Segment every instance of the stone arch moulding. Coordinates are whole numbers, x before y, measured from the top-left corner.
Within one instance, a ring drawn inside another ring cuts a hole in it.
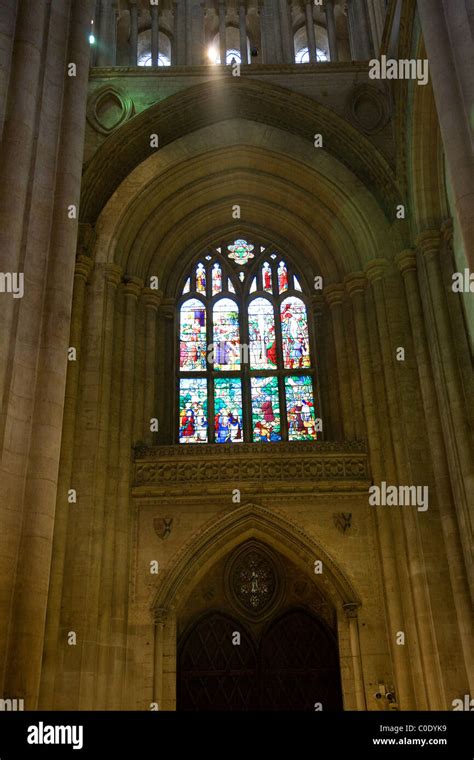
[[[314,574],[314,561],[321,560],[323,564],[323,573],[316,576],[320,590],[331,600],[337,610],[348,604],[360,606],[360,598],[351,582],[321,545],[281,514],[249,502],[217,520],[210,521],[178,554],[173,565],[167,570],[157,588],[151,608],[153,618],[157,609],[178,611],[193,585],[199,582],[210,566],[227,554],[236,546],[251,538],[267,543],[274,549],[292,561],[306,573]]]
[[[237,117],[281,128],[290,135],[300,136],[312,145],[313,135],[317,132],[325,135],[325,149],[352,170],[373,194],[389,216],[394,205],[400,201],[400,194],[392,169],[387,159],[362,132],[330,109],[303,95],[291,92],[277,85],[247,80],[238,84],[223,81],[217,89],[214,82],[201,83],[151,106],[114,131],[89,162],[83,176],[81,203],[81,221],[95,222],[108,199],[123,180],[134,168],[153,153],[149,137],[152,132],[159,134],[161,147],[205,125]]]

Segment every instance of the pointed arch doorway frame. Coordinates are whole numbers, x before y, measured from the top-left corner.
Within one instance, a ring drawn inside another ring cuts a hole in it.
[[[361,605],[360,598],[351,582],[321,545],[280,513],[253,503],[248,503],[207,523],[178,553],[172,566],[161,578],[151,608],[152,617],[155,625],[154,648],[153,700],[160,710],[175,710],[177,683],[177,622],[180,612],[193,588],[198,585],[212,565],[231,552],[236,547],[251,539],[267,544],[276,552],[286,557],[315,582],[334,608],[337,616],[337,631],[344,710],[367,710],[359,636],[358,610]],[[323,573],[315,574],[314,569],[316,560],[322,561]]]

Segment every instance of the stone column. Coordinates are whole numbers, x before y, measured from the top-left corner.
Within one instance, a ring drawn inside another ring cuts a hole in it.
[[[158,66],[159,54],[159,7],[156,5],[150,5],[151,21],[151,66]]]
[[[111,60],[111,65],[116,67],[117,63],[117,59],[118,47],[117,41],[118,23],[119,15],[118,4],[118,0],[112,0],[112,15],[111,19],[112,29],[111,35],[112,37]]]
[[[77,259],[74,277],[74,288],[71,317],[70,346],[76,348],[77,360],[69,362],[68,367],[66,384],[60,459],[50,581],[46,622],[39,709],[50,710],[54,709],[54,682],[58,659],[57,655],[58,649],[61,605],[69,512],[71,506],[68,501],[68,490],[73,487],[73,467],[79,375],[80,374],[84,308],[86,285],[93,267],[93,258],[80,254]]]
[[[281,43],[283,58],[283,62],[288,63],[294,63],[294,48],[292,23],[289,4],[288,0],[279,0],[279,17],[281,33]],[[276,29],[272,33],[276,35],[277,31]]]
[[[327,28],[329,48],[331,62],[338,62],[338,53],[337,34],[334,9],[334,0],[325,0],[325,5],[324,7],[325,11]]]
[[[114,14],[112,10],[112,0],[100,0],[99,38],[97,42],[98,46],[97,63],[98,67],[103,67],[112,65],[113,57],[113,22]]]
[[[7,96],[11,65],[15,32],[15,27],[17,12],[17,0],[4,0],[2,4],[2,13],[0,37],[0,70],[2,74],[0,77],[0,141],[1,141],[5,116]]]
[[[86,628],[86,646],[93,648],[98,646],[97,632],[102,610],[100,597],[105,528],[107,516],[105,511],[107,478],[107,467],[109,446],[110,410],[112,379],[114,333],[115,325],[115,304],[117,288],[120,278],[119,268],[112,264],[105,267],[104,274],[106,284],[104,296],[101,357],[97,448],[95,454],[95,470],[96,474],[94,492],[94,527],[88,571],[88,586]],[[81,703],[83,707],[91,709],[93,703],[97,674],[93,672],[81,675]]]
[[[0,512],[3,544],[0,551],[0,670],[5,666],[4,693],[24,696],[26,709],[35,710],[38,703],[47,601],[49,586],[66,377],[77,232],[77,222],[66,217],[69,204],[79,205],[89,61],[90,2],[82,0],[52,9],[46,2],[22,2],[17,27],[18,50],[14,53],[9,90],[9,113],[5,123],[0,183],[10,195],[14,210],[13,219],[2,212],[2,260],[8,262],[20,255],[28,283],[25,297],[16,306],[18,320],[14,350],[8,360],[11,373],[8,393],[3,397],[2,458],[0,478]],[[65,59],[77,62],[77,78],[66,77],[64,65]],[[55,26],[55,35],[43,38],[45,11]],[[4,158],[12,151],[18,177],[9,179],[10,162]],[[14,121],[18,123],[17,150],[10,137]],[[21,165],[27,151],[31,163]],[[23,197],[29,205],[21,209]],[[33,114],[29,123],[26,113]],[[10,325],[6,336],[11,339]],[[16,88],[23,81],[23,89]]]
[[[130,14],[130,66],[136,66],[138,61],[138,13],[137,0],[129,0]]]
[[[100,595],[101,613],[99,621],[99,652],[97,670],[97,685],[94,709],[110,709],[109,676],[110,678],[109,665],[113,658],[113,651],[111,639],[111,629],[112,603],[114,583],[114,556],[115,552],[117,507],[118,501],[118,485],[121,474],[119,459],[119,445],[121,406],[123,351],[123,325],[124,321],[123,308],[123,288],[117,288],[115,303],[114,348],[112,363],[112,380],[110,392],[110,410],[109,439],[107,465],[107,481],[103,546]],[[121,279],[121,270],[116,266],[118,284]]]
[[[474,98],[474,81],[472,75],[474,63],[474,53],[472,43],[472,34],[465,5],[462,1],[455,3],[450,0],[440,0],[434,4],[431,0],[418,0],[417,5],[428,56],[430,76],[437,108],[446,159],[453,188],[454,200],[466,257],[470,268],[474,271],[474,215],[472,211],[474,199],[474,169],[472,123],[472,106]]]
[[[246,25],[246,11],[245,0],[239,0],[239,26],[240,42],[240,46],[241,64],[248,64],[247,34]]]
[[[226,61],[226,5],[225,0],[219,0],[219,5],[218,9],[219,15],[219,41],[220,61],[221,65],[225,65]]]
[[[380,564],[382,571],[388,626],[388,636],[400,706],[404,710],[416,709],[411,671],[410,660],[406,646],[397,646],[395,639],[396,631],[405,631],[405,621],[402,603],[399,573],[399,559],[395,550],[393,533],[389,514],[375,511],[375,518],[380,549]],[[379,416],[376,402],[375,381],[372,369],[371,355],[364,294],[367,281],[363,273],[354,273],[345,279],[346,287],[352,302],[359,360],[364,408],[368,434],[371,466],[375,482],[380,482],[385,475],[379,424]]]
[[[148,289],[143,290],[143,296],[145,308],[145,390],[144,407],[143,430],[143,441],[151,446],[153,442],[153,434],[150,430],[150,419],[157,417],[156,388],[156,343],[157,313],[163,293]]]
[[[324,290],[324,295],[330,307],[334,334],[334,339],[336,352],[337,374],[339,381],[339,394],[342,411],[343,425],[344,436],[346,440],[353,440],[355,436],[354,427],[354,417],[351,400],[351,382],[348,362],[346,341],[343,321],[342,304],[344,297],[344,285],[327,285]]]
[[[474,493],[472,446],[465,410],[465,400],[454,345],[455,337],[452,331],[444,284],[439,259],[440,253],[441,235],[437,230],[422,233],[417,239],[417,245],[423,256],[431,299],[433,316],[436,327],[437,338],[444,377],[444,390],[449,401],[449,412],[452,418],[454,439],[457,444],[457,454],[466,485],[466,493]]]
[[[352,59],[365,61],[372,59],[372,49],[369,26],[367,17],[366,0],[348,0],[348,18],[350,37]]]
[[[415,623],[419,641],[419,655],[422,661],[426,696],[428,700],[428,709],[445,709],[439,659],[433,627],[425,565],[415,514],[409,507],[402,514],[402,536],[404,535],[412,597],[416,615]],[[411,485],[407,442],[408,432],[404,424],[403,404],[400,393],[395,365],[395,350],[390,331],[386,305],[387,299],[384,287],[384,277],[389,265],[385,259],[376,259],[366,266],[367,277],[371,282],[376,311],[379,340],[383,363],[383,374],[387,396],[389,417],[397,475],[399,483]],[[407,589],[407,600],[410,590]]]
[[[309,59],[311,63],[317,60],[316,49],[316,42],[314,26],[313,10],[313,6],[312,2],[307,1],[305,4],[306,28],[307,34],[307,38],[309,54]]]
[[[360,646],[360,642],[358,620],[358,611],[359,603],[355,602],[349,602],[343,604],[344,613],[348,622],[350,645],[354,678],[354,686],[357,709],[359,711],[363,711],[367,710]]]
[[[397,262],[403,277],[414,341],[414,345],[429,439],[429,444],[438,496],[438,502],[451,582],[465,661],[471,690],[474,690],[474,662],[472,646],[473,634],[470,596],[466,568],[472,567],[468,530],[463,513],[458,509],[457,517],[454,510],[444,438],[444,434],[433,380],[427,339],[425,331],[421,300],[418,286],[416,254],[411,248],[399,254]],[[463,563],[463,549],[466,565]]]
[[[164,633],[165,625],[168,615],[168,610],[161,608],[155,608],[153,612],[155,628],[154,651],[154,672],[153,701],[158,704],[158,709],[162,710],[163,686],[163,655]]]
[[[186,11],[185,0],[173,0],[174,33],[174,49],[175,65],[186,65]]]
[[[122,705],[125,674],[127,635],[127,617],[129,594],[130,547],[131,519],[129,484],[130,477],[134,386],[134,370],[137,300],[144,283],[136,277],[128,276],[123,288],[124,302],[124,325],[122,379],[122,391],[120,413],[119,457],[120,479],[119,478],[115,531],[114,582],[112,601],[111,642],[114,649],[114,675],[111,686],[115,695],[115,702],[109,706],[118,710],[117,705]]]

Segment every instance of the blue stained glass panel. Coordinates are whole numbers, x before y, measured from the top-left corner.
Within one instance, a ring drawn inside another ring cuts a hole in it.
[[[277,365],[277,360],[274,319],[274,312],[272,303],[265,298],[257,298],[250,302],[248,310],[250,363],[251,369],[274,369]]]
[[[310,367],[309,341],[306,308],[302,300],[296,297],[288,297],[281,304],[280,313],[282,336],[283,359],[285,369],[298,369]]]
[[[251,386],[252,424],[254,442],[268,442],[281,440],[281,425],[280,414],[278,380],[274,375],[273,377],[251,377]]]
[[[207,380],[204,378],[181,378],[179,392],[179,443],[207,443],[208,439],[207,412]]]
[[[206,312],[204,304],[197,299],[190,299],[182,303],[180,317],[180,371],[202,371],[206,369]]]
[[[214,382],[214,427],[215,441],[218,443],[234,443],[243,442],[242,401],[242,390],[240,378],[216,378]]]
[[[237,304],[232,300],[228,298],[222,298],[215,303],[213,310],[213,333],[214,355],[214,369],[227,371],[240,369],[240,343],[239,320],[239,313]]]
[[[315,413],[312,380],[310,376],[290,376],[285,378],[285,391],[287,411],[288,433],[288,440],[292,441],[303,440],[315,440],[319,437],[316,428],[316,417]]]

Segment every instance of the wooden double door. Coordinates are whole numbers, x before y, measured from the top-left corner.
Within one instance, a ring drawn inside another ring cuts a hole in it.
[[[291,609],[273,621],[256,641],[239,621],[223,613],[214,612],[198,620],[180,643],[178,654],[178,710],[197,711],[235,711],[270,710],[314,711],[316,703],[321,703],[323,711],[343,709],[337,643],[334,637],[320,621],[305,610]],[[240,633],[240,644],[235,643],[235,632]]]

